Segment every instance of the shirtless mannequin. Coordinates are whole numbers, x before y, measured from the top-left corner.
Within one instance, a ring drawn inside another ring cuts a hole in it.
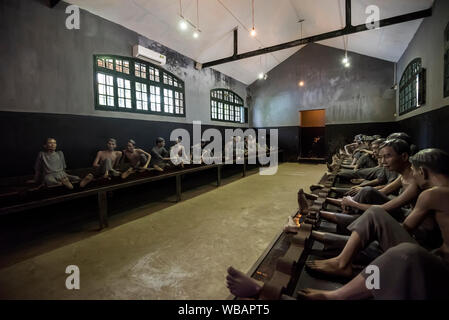
[[[231,140],[227,142],[226,143],[224,147],[225,153],[225,161],[230,161],[231,159],[235,161],[240,158],[244,155],[244,150],[241,150],[237,145],[241,140],[241,136],[233,136]]]
[[[89,183],[96,177],[102,177],[105,179],[109,179],[111,174],[117,177],[120,173],[113,168],[116,168],[122,156],[122,151],[115,151],[116,145],[116,139],[110,138],[107,143],[107,150],[98,151],[95,159],[93,163],[93,169],[80,183],[80,187],[85,187]]]
[[[350,276],[352,272],[352,262],[357,253],[375,239],[379,242],[384,253],[371,263],[379,268],[380,273],[385,280],[381,277],[380,290],[367,290],[365,283],[366,273],[362,272],[350,282],[341,288],[334,291],[324,291],[306,290],[301,293],[303,297],[313,299],[340,299],[363,298],[411,299],[448,298],[449,294],[447,287],[449,283],[449,155],[445,152],[438,149],[427,149],[421,151],[411,158],[413,175],[419,187],[426,190],[419,195],[416,206],[402,224],[397,223],[380,207],[374,207],[351,225],[352,233],[346,245],[339,256],[331,259],[316,261],[311,261],[306,265],[315,271],[331,275]],[[443,244],[431,253],[418,244],[414,233],[427,220],[434,220],[442,233]],[[418,282],[414,277],[421,277]]]
[[[123,166],[127,169],[121,174],[122,179],[126,179],[130,175],[136,172],[137,168],[141,172],[146,171],[151,159],[151,155],[143,150],[139,148],[135,148],[135,144],[136,144],[134,140],[129,140],[127,144],[127,149],[123,150],[123,154],[122,161],[128,161],[127,163],[123,163]]]
[[[361,183],[370,183],[362,180],[367,179],[374,177],[378,173],[382,172],[383,168],[379,160],[379,146],[386,141],[382,139],[379,139],[372,142],[371,147],[372,152],[364,155],[359,159],[353,171],[347,170],[342,170],[342,172],[337,173],[337,177],[338,177],[340,181],[343,180],[345,181],[359,178],[363,178],[362,179]],[[375,184],[373,183],[368,185]]]
[[[401,175],[394,181],[378,191],[374,188],[369,189],[371,193],[375,193],[379,196],[384,195],[384,204],[381,206],[387,211],[391,211],[413,201],[418,195],[420,191],[414,180],[409,159],[410,151],[408,145],[404,140],[398,139],[391,140],[387,140],[380,148],[380,156],[382,160],[382,164],[386,169],[397,172]],[[344,197],[341,202],[342,208],[350,207],[364,211],[368,209],[373,204],[382,204],[380,203],[374,203],[370,204],[366,203],[360,203],[349,197]],[[392,200],[390,200],[385,196],[402,189],[403,191],[400,196]]]
[[[370,187],[365,187],[353,198],[348,196],[341,199],[326,198],[327,202],[341,206],[345,212],[351,212],[347,209],[356,209],[356,213],[362,212],[374,205],[381,205],[382,208],[395,215],[397,219],[401,220],[403,218],[401,208],[403,206],[412,203],[417,197],[421,191],[414,181],[409,158],[410,149],[407,143],[400,139],[387,140],[380,148],[380,154],[382,161],[382,165],[387,169],[401,174],[397,179],[380,190]],[[322,218],[335,222],[337,214],[330,212],[323,212],[321,215]],[[399,196],[390,200],[387,196],[399,190],[404,190]]]
[[[77,182],[81,179],[76,176],[68,175],[65,171],[66,165],[64,155],[62,151],[56,151],[57,144],[55,138],[48,138],[44,146],[45,151],[39,153],[35,163],[35,175],[33,180],[28,181],[28,183],[39,183],[48,187],[64,185],[67,189],[73,189],[72,182]]]
[[[344,286],[336,290],[330,291],[323,291],[307,289],[298,292],[300,298],[307,299],[367,299],[371,298],[380,299],[427,299],[431,298],[448,299],[449,295],[448,285],[449,281],[449,155],[443,151],[436,149],[426,149],[411,158],[413,165],[413,174],[419,187],[426,190],[420,194],[415,208],[402,225],[397,222],[384,210],[377,206],[373,207],[353,224],[354,229],[345,247],[338,257],[330,259],[308,262],[307,266],[315,271],[331,275],[346,276],[352,276],[352,260],[358,252],[371,242],[375,240],[379,241],[384,253],[370,264],[379,267],[380,281],[379,289],[367,289],[365,278],[370,275],[363,271]],[[239,297],[248,297],[257,298],[262,288],[263,284],[230,267],[226,278],[227,286],[233,294]],[[442,233],[443,243],[441,247],[432,253],[420,246],[410,234],[420,226],[425,219],[434,219]]]
[[[178,167],[184,168],[184,164],[188,164],[190,162],[185,150],[185,148],[182,144],[182,137],[178,137],[176,140],[176,144],[171,147],[170,151],[171,161],[175,166],[180,166]]]
[[[164,168],[170,166],[170,154],[165,148],[165,141],[162,137],[158,137],[156,140],[156,145],[151,149],[152,157],[151,166],[155,169],[159,171],[164,171]]]

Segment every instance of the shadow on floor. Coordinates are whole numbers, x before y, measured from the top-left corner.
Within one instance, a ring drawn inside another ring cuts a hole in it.
[[[175,177],[119,190],[108,193],[108,206],[109,228],[99,231],[97,201],[97,196],[82,198],[0,217],[0,269],[98,234],[156,212],[176,204],[176,196]],[[182,201],[190,199],[209,191],[216,190],[216,171],[207,170],[187,175],[182,177]],[[242,178],[242,170],[240,165],[230,165],[223,169],[221,185],[229,184]],[[258,167],[252,166],[247,169],[247,175],[258,173]]]

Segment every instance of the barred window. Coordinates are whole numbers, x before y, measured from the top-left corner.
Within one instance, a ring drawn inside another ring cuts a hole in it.
[[[173,104],[174,106],[173,99],[173,90],[168,89],[164,89],[164,112],[169,113],[173,113]]]
[[[148,110],[148,105],[147,88],[146,84],[145,84],[137,82],[135,83],[136,99],[136,106],[137,110]]]
[[[151,111],[161,112],[161,103],[160,88],[156,86],[150,85],[150,101]]]
[[[222,102],[218,102],[218,118],[219,120],[223,120],[223,104]]]
[[[229,121],[229,107],[230,107],[229,105],[225,103],[224,106],[224,120]]]
[[[129,61],[126,60],[116,59],[116,71],[118,72],[122,72],[126,74],[129,74]]]
[[[238,96],[237,94],[230,90],[226,89],[213,89],[210,94],[211,106],[211,120],[228,122],[241,123],[247,123],[247,119],[245,119],[245,114],[247,109],[243,105],[243,99]]]
[[[183,93],[176,91],[175,92],[175,113],[178,114],[183,114]]]
[[[425,87],[425,69],[422,68],[422,63],[420,57],[411,61],[405,70],[402,75],[399,87],[399,115],[402,115],[415,109],[426,103],[425,102],[425,94],[426,96]]]
[[[131,109],[132,102],[131,101],[131,85],[129,80],[117,77],[118,97],[118,104],[119,108],[124,108]]]
[[[150,66],[149,69],[149,79],[153,81],[158,82],[160,81],[159,74],[159,70],[157,68],[153,67]]]
[[[211,104],[211,117],[212,119],[216,119],[218,118],[217,105],[217,101],[213,101],[212,99]]]
[[[102,73],[97,73],[98,91],[99,103],[100,105],[113,107],[114,105],[114,87],[113,80],[114,80],[112,76]]]
[[[107,55],[94,55],[94,78],[95,108],[101,110],[135,112],[181,117],[185,117],[185,103],[184,82],[179,78],[160,67],[139,59],[126,57]]]
[[[136,77],[140,77],[145,79],[146,77],[146,65],[142,63],[139,63],[135,62],[135,75]]]

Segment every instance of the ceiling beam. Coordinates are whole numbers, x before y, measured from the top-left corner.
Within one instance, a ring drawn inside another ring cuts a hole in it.
[[[234,43],[234,52],[233,56],[237,56],[238,52],[238,30],[236,27],[233,32],[234,36],[233,35]]]
[[[55,7],[60,1],[61,0],[47,0],[48,6],[51,8]]]
[[[352,26],[351,21],[351,0],[346,0],[346,26],[342,29],[337,30],[292,41],[264,48],[240,54],[237,55],[234,47],[234,55],[229,57],[207,62],[202,64],[197,62],[195,64],[195,68],[200,69],[239,60],[290,48],[333,38],[365,31],[370,29],[366,24],[361,24],[356,26]],[[425,18],[432,15],[432,7],[427,9],[381,20],[376,22],[379,24],[379,28],[415,20]]]

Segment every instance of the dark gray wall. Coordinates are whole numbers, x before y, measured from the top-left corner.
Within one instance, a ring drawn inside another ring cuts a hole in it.
[[[449,105],[449,97],[444,98],[443,88],[444,78],[444,31],[449,21],[449,0],[436,0],[434,4],[433,13],[431,17],[424,19],[420,27],[404,53],[397,64],[398,76],[398,84],[407,65],[414,59],[419,57],[422,58],[422,64],[426,71],[426,104],[415,110],[401,116],[397,116],[397,120],[402,120]]]
[[[44,0],[1,0],[0,5],[0,34],[1,38],[0,57],[2,68],[0,75],[0,111],[31,112],[78,115],[160,121],[190,123],[194,120],[200,120],[205,124],[224,125],[210,120],[210,89],[221,87],[230,88],[246,100],[246,85],[209,68],[199,71],[194,69],[192,60],[176,52],[121,26],[80,9],[81,22],[79,30],[67,30],[64,23],[69,14],[64,13],[68,4],[61,2],[51,10]],[[167,56],[167,65],[162,67],[175,74],[185,81],[186,107],[186,118],[179,118],[118,112],[99,111],[94,109],[93,76],[93,54],[108,54],[132,56],[132,46],[138,43],[162,53]],[[236,123],[227,126],[242,126]]]
[[[112,137],[117,139],[117,150],[123,150],[129,138],[134,139],[139,147],[149,151],[154,145],[155,139],[160,136],[164,138],[168,147],[174,144],[169,141],[172,130],[181,128],[187,130],[193,140],[193,124],[183,123],[113,118],[89,116],[42,113],[14,112],[0,112],[0,135],[2,139],[2,151],[5,156],[0,157],[0,167],[9,169],[0,171],[0,177],[15,176],[32,174],[35,158],[46,138],[53,137],[57,140],[59,150],[64,152],[68,168],[73,169],[90,167],[98,150],[104,149],[108,138]],[[202,132],[207,129],[212,128],[218,129],[225,138],[224,130],[227,128],[223,126],[202,125]]]
[[[299,122],[299,110],[326,109],[326,124],[362,123],[367,122],[386,122],[394,120],[395,104],[394,92],[389,88],[393,85],[394,72],[393,63],[350,52],[351,68],[346,68],[340,63],[345,53],[341,50],[317,44],[309,44],[269,72],[267,81],[256,81],[249,86],[252,99],[252,123],[253,127],[297,126]],[[297,86],[300,79],[306,83],[304,87]]]
[[[414,143],[419,149],[430,148],[439,148],[449,152],[449,140],[447,137],[447,126],[449,122],[449,106],[446,107],[435,109],[431,111],[413,116],[397,122],[399,124],[401,131],[406,132],[412,137]]]

